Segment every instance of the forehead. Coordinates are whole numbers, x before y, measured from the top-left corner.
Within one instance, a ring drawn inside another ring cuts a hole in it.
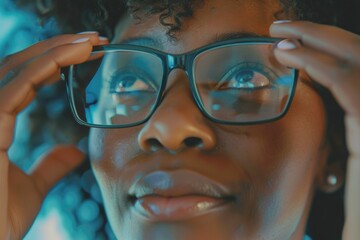
[[[121,24],[118,30],[114,41],[117,43],[133,39],[151,39],[158,44],[154,47],[170,53],[179,53],[186,52],[205,45],[211,42],[219,36],[242,32],[251,33],[258,35],[267,36],[269,26],[275,20],[275,14],[282,10],[279,1],[275,0],[205,0],[203,5],[194,9],[193,17],[185,18],[181,21],[181,30],[176,33],[176,41],[170,39],[166,33],[169,29],[159,22],[159,15],[141,17],[141,21],[129,17],[126,23]],[[135,41],[132,43],[141,45],[146,44],[141,41]]]

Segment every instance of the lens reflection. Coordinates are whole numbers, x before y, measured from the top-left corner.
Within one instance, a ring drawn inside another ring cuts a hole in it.
[[[75,109],[81,120],[90,124],[107,125],[124,125],[142,121],[148,117],[154,106],[158,97],[162,79],[163,69],[161,60],[155,55],[139,51],[121,50],[113,51],[109,50],[95,53],[90,57],[91,61],[75,66],[71,72]]]
[[[268,43],[260,43],[256,44],[235,44],[211,49],[200,54],[195,58],[193,70],[196,87],[200,98],[207,114],[213,118],[221,121],[230,122],[251,122],[264,121],[275,118],[283,114],[290,100],[290,97],[294,87],[294,81],[293,70],[280,65],[274,58],[272,51],[272,44]]]

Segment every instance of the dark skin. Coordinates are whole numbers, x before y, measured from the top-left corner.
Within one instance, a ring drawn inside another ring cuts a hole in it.
[[[302,239],[313,192],[326,165],[329,149],[325,137],[326,119],[322,99],[310,85],[307,75],[330,89],[346,112],[348,147],[350,152],[347,188],[347,216],[343,239],[358,239],[360,234],[356,223],[360,222],[359,192],[354,185],[359,182],[360,153],[356,145],[360,140],[359,73],[360,54],[357,46],[358,36],[336,28],[301,22],[271,24],[274,20],[273,15],[282,7],[275,1],[259,1],[243,2],[211,0],[194,12],[194,18],[186,20],[176,42],[169,41],[166,30],[158,21],[157,15],[137,24],[131,19],[123,32],[118,32],[115,43],[126,39],[147,36],[161,41],[160,49],[170,53],[183,53],[210,43],[216,35],[245,31],[263,35],[273,36],[294,39],[302,38],[303,46],[286,50],[276,49],[274,53],[278,61],[287,66],[297,67],[302,70],[294,101],[287,115],[279,121],[261,125],[247,126],[226,126],[213,123],[201,114],[191,95],[186,74],[181,70],[175,70],[170,74],[164,100],[150,120],[141,126],[124,129],[108,130],[92,129],[90,135],[90,156],[93,168],[104,196],[107,213],[113,229],[119,239],[253,239]],[[108,42],[94,34],[88,33],[84,35],[67,35],[43,42],[5,60],[0,69],[0,79],[4,78],[11,69],[19,72],[6,86],[0,89],[0,177],[0,187],[5,194],[0,200],[0,212],[7,212],[0,220],[0,238],[20,239],[24,235],[34,219],[47,192],[59,179],[81,162],[82,154],[72,146],[62,146],[49,153],[30,175],[26,175],[9,162],[7,151],[11,144],[16,114],[30,102],[35,94],[34,87],[50,83],[59,78],[59,67],[82,62],[89,56],[92,46]],[[216,210],[177,221],[162,221],[140,217],[128,201],[129,188],[136,178],[158,170],[167,172],[179,170],[193,171],[225,186],[236,199],[241,199]],[[201,144],[185,144],[190,137],[201,139]],[[150,139],[156,139],[161,145],[154,149]],[[346,50],[337,50],[340,42]],[[82,42],[72,43],[81,38]]]
[[[320,97],[308,84],[309,80],[303,77],[299,84],[294,102],[289,113],[282,120],[268,124],[252,126],[226,126],[213,123],[203,116],[195,104],[190,91],[186,75],[180,70],[175,70],[170,76],[164,100],[153,116],[145,125],[128,129],[110,130],[92,129],[90,136],[90,154],[94,170],[101,187],[112,226],[118,238],[140,239],[145,236],[149,239],[155,238],[164,224],[169,231],[169,236],[179,239],[231,239],[236,236],[240,239],[258,239],[273,236],[273,239],[301,239],[314,186],[315,177],[327,157],[327,148],[324,144],[325,124],[324,107]],[[227,208],[180,222],[148,221],[138,217],[126,200],[128,190],[137,177],[160,169],[167,172],[186,168],[200,173],[229,187],[232,194],[242,199],[240,203],[235,203]],[[186,20],[176,42],[171,42],[165,33],[166,29],[158,22],[157,15],[138,24],[131,22],[117,38],[116,42],[134,38],[149,37],[160,43],[159,49],[173,54],[187,52],[210,43],[219,35],[240,32],[253,32],[259,35],[268,35],[268,28],[274,19],[273,15],[280,7],[276,4],[267,1],[267,7],[260,7],[259,3],[242,3],[211,1],[202,8],[195,12],[195,18]],[[184,143],[190,137],[196,137],[202,140],[202,147],[186,147]],[[152,153],[149,139],[156,139],[163,145]],[[285,219],[293,219],[284,226]],[[204,232],[203,224],[209,227]]]

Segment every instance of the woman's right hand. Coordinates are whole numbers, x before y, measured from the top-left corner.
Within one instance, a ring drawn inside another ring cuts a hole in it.
[[[93,45],[108,44],[107,39],[99,37],[96,32],[86,32],[81,34],[63,35],[38,43],[23,51],[5,58],[0,64],[0,239],[22,239],[29,229],[40,209],[43,201],[49,190],[63,177],[81,163],[85,155],[74,146],[57,146],[42,158],[30,173],[25,173],[11,162],[7,153],[13,140],[16,118],[17,114],[27,106],[34,98],[39,87],[56,82],[60,79],[60,69],[71,64],[76,64],[86,61],[90,55]]]

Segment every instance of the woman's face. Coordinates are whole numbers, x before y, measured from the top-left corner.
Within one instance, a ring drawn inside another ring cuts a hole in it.
[[[201,113],[192,96],[187,76],[183,70],[177,69],[170,74],[162,103],[151,118],[144,125],[122,129],[92,129],[90,136],[90,155],[93,168],[103,194],[106,210],[113,229],[119,239],[301,239],[303,233],[315,183],[315,179],[328,155],[324,143],[325,120],[324,107],[318,94],[310,87],[309,80],[300,75],[294,100],[288,113],[280,120],[266,124],[238,126],[223,125],[212,122]],[[261,35],[268,35],[268,28],[274,20],[274,14],[281,10],[280,4],[275,1],[230,1],[210,0],[194,11],[194,17],[185,19],[176,41],[171,41],[166,34],[167,29],[160,24],[157,16],[145,17],[140,23],[136,20],[130,20],[116,37],[115,42],[146,37],[154,40],[159,45],[155,47],[171,54],[183,53],[211,43],[218,37],[235,35],[240,32],[251,32]],[[133,44],[146,45],[148,41],[138,40]]]

